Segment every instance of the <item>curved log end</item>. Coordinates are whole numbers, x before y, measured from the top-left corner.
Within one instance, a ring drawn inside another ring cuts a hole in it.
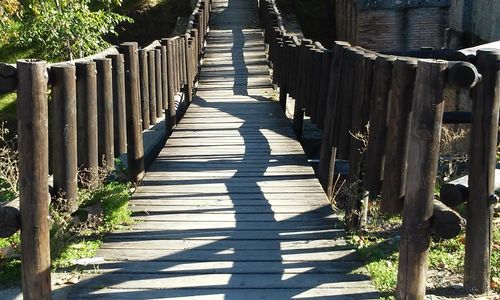
[[[6,206],[0,208],[0,238],[4,238],[9,237],[15,234],[21,227],[21,222],[20,211],[14,207]]]

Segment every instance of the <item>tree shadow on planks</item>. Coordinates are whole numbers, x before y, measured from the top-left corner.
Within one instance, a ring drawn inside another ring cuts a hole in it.
[[[260,131],[266,127],[247,126],[257,115],[238,114],[239,103],[226,103],[227,115],[241,120],[241,126],[228,125],[240,142],[230,147],[242,147],[240,152],[231,150],[227,153],[209,154],[202,148],[193,149],[189,143],[177,148],[167,148],[164,156],[159,158],[173,164],[154,165],[143,183],[147,193],[134,194],[133,201],[137,219],[143,219],[133,230],[109,234],[99,254],[111,260],[100,265],[99,270],[102,274],[81,283],[69,298],[149,299],[181,297],[194,298],[199,297],[233,299],[288,299],[294,297],[325,299],[356,299],[377,298],[378,294],[365,291],[368,277],[361,275],[346,275],[359,266],[356,255],[341,242],[334,242],[344,233],[335,227],[335,219],[327,202],[320,204],[306,201],[310,198],[325,199],[321,191],[307,190],[314,174],[297,174],[286,169],[295,166],[304,166],[305,158],[303,154],[272,153],[276,151],[284,151],[280,144]],[[260,148],[257,154],[251,153],[248,145]],[[200,161],[198,167],[189,165],[189,159]],[[210,107],[210,103],[198,98],[197,103]],[[199,136],[193,138],[185,137],[183,141],[198,140]],[[212,157],[209,163],[202,163],[208,157]],[[285,180],[291,185],[281,186]],[[172,175],[161,175],[166,171]],[[203,135],[204,129],[197,133]],[[170,149],[174,154],[168,155]]]

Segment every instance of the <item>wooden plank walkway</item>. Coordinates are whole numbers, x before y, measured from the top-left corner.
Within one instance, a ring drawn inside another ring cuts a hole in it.
[[[262,32],[258,29],[256,1],[240,0],[214,0],[212,21],[197,96],[134,195],[131,202],[137,223],[128,230],[110,234],[98,252],[106,261],[72,290],[69,299],[156,299],[175,298],[198,299],[278,299],[305,298],[344,299],[378,299],[367,276],[349,274],[358,264],[355,253],[346,246],[340,224],[332,211],[320,185],[278,103],[269,99],[273,92],[264,50]]]

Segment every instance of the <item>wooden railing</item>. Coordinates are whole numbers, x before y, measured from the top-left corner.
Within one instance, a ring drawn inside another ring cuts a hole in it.
[[[127,42],[91,56],[73,61],[49,64],[41,60],[29,59],[19,60],[16,65],[1,64],[0,79],[1,93],[17,91],[17,126],[19,161],[19,195],[20,217],[9,218],[10,228],[0,230],[3,236],[10,235],[21,227],[22,276],[24,299],[51,299],[50,276],[51,260],[50,262],[48,211],[50,201],[49,190],[49,155],[51,156],[53,181],[52,197],[64,198],[72,212],[77,209],[78,171],[84,171],[83,182],[92,189],[98,185],[98,169],[103,167],[113,171],[115,158],[126,154],[126,165],[130,182],[137,183],[142,179],[145,169],[145,155],[143,133],[164,119],[163,142],[170,134],[192,100],[209,21],[210,0],[199,0],[190,18],[184,34],[155,41],[140,50],[136,42]],[[15,214],[15,207],[2,207],[2,216]],[[49,94],[51,99],[51,115],[49,116]]]
[[[345,42],[335,42],[331,49],[327,49],[317,42],[299,38],[286,32],[281,16],[273,0],[260,0],[260,14],[269,51],[268,56],[273,69],[273,81],[279,88],[281,106],[285,109],[288,97],[294,98],[293,127],[300,140],[303,133],[304,115],[309,116],[312,123],[323,130],[318,176],[328,196],[332,198],[334,186],[334,167],[336,162],[347,161],[349,166],[347,178],[357,197],[345,199],[346,227],[355,231],[363,217],[362,207],[379,198],[382,211],[395,214],[401,213],[403,217],[397,292],[397,299],[424,299],[427,258],[431,232],[442,238],[450,238],[459,234],[462,228],[461,217],[450,208],[433,198],[437,171],[441,131],[443,120],[455,123],[470,122],[471,132],[469,183],[465,188],[468,193],[464,285],[468,292],[481,293],[489,290],[491,242],[492,206],[498,198],[494,194],[494,175],[496,160],[500,82],[499,68],[500,50],[477,50],[476,54],[470,55],[469,51],[441,50],[422,50],[394,55],[377,53]],[[470,92],[473,112],[444,112],[444,88]]]

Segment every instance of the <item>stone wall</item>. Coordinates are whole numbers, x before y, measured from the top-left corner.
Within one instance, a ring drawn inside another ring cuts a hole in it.
[[[500,0],[451,0],[450,13],[450,32],[448,38],[448,45],[453,48],[458,47],[468,47],[488,42],[500,40]]]
[[[421,1],[415,0],[399,1],[377,0],[339,0],[336,7],[337,27],[337,39],[349,41],[353,44],[377,51],[396,51],[413,50],[425,47],[442,48],[445,44],[444,34],[448,24],[448,14],[449,0]]]

